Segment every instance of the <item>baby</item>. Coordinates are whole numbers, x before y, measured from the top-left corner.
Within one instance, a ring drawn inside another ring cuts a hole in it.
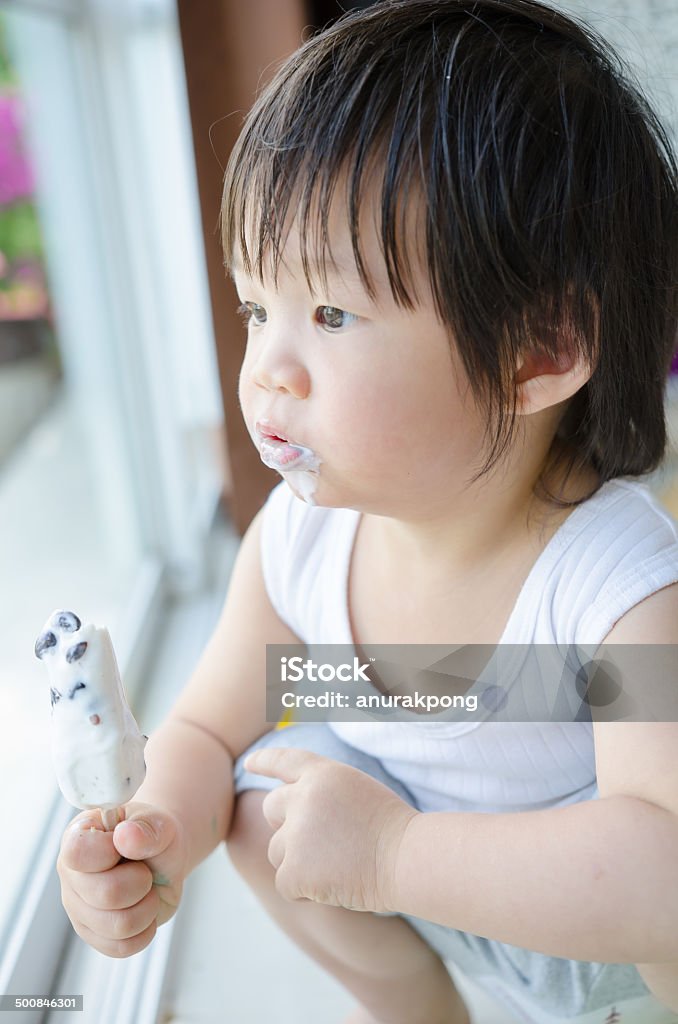
[[[444,964],[451,961],[525,1021],[665,1024],[678,1020],[678,766],[678,724],[636,722],[326,721],[273,729],[264,707],[267,644],[547,645],[670,644],[678,643],[678,528],[639,479],[660,464],[666,444],[663,398],[677,327],[678,193],[676,166],[662,127],[605,44],[556,10],[530,0],[387,0],[340,20],[294,53],[252,109],[227,169],[223,205],[223,246],[248,327],[239,394],[247,426],[263,460],[283,476],[243,539],[220,621],[191,680],[146,748],[147,778],[113,833],[102,832],[99,816],[81,813],[65,835],[58,864],[65,907],[79,936],[106,955],[124,958],[144,948],[175,911],[187,875],[224,839],[237,868],[281,928],[357,998],[353,1024],[462,1024],[471,1020]]]

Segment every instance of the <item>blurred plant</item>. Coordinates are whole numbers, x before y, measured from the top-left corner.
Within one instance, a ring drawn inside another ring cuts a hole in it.
[[[32,172],[22,144],[21,131],[22,107],[19,94],[3,85],[0,89],[0,206],[5,206],[30,198],[33,192],[34,184]]]
[[[16,77],[10,60],[8,48],[6,42],[6,33],[4,23],[0,14],[0,87],[5,86],[17,86]]]
[[[0,16],[0,319],[33,319],[47,316],[48,302],[43,265],[41,233],[33,197],[34,178],[22,139],[22,120],[23,108],[7,45],[3,22]]]

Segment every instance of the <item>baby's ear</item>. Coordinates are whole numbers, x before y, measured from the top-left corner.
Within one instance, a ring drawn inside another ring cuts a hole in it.
[[[593,371],[588,361],[583,360],[579,354],[566,352],[555,358],[542,351],[530,350],[522,355],[516,371],[516,414],[521,415],[529,415],[556,405],[572,397],[589,379]]]

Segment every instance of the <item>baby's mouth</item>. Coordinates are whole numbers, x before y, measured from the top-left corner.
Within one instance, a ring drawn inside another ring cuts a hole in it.
[[[318,471],[320,461],[313,450],[305,446],[297,444],[267,428],[263,428],[257,425],[256,432],[261,461],[266,465],[279,472],[295,470]]]

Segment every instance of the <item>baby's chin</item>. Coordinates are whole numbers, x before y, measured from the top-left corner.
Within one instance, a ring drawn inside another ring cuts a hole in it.
[[[319,483],[319,473],[308,470],[291,470],[281,474],[295,496],[309,505],[314,506],[323,503],[318,498]]]
[[[295,496],[309,506],[328,508],[354,509],[350,496],[342,490],[338,490],[323,479],[322,470],[319,474],[308,471],[290,471],[280,475]]]

